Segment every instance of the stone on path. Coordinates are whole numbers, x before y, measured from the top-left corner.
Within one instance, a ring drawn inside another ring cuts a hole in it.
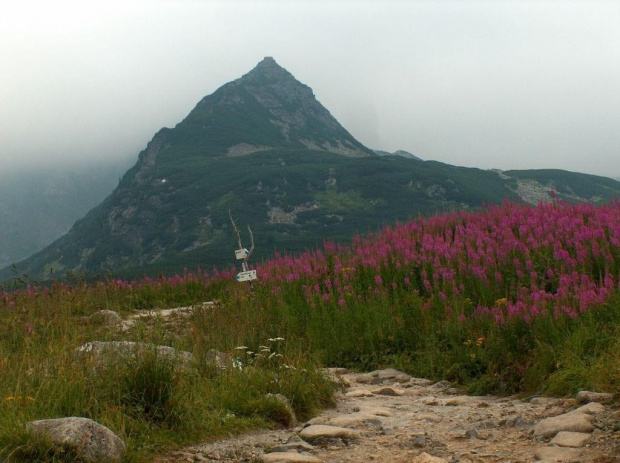
[[[344,415],[337,416],[329,420],[330,425],[334,426],[343,427],[349,427],[361,424],[368,421],[378,421],[378,417],[375,415],[367,413],[356,413],[352,414]]]
[[[85,461],[98,463],[103,462],[115,463],[120,461],[126,448],[124,442],[108,428],[89,419],[80,417],[69,417],[65,418],[39,420],[27,423],[25,427],[35,435],[49,438],[54,444],[71,448]]]
[[[576,395],[576,399],[578,403],[587,403],[591,402],[606,403],[612,401],[614,395],[610,393],[602,393],[587,391],[581,391]]]
[[[590,435],[585,433],[572,432],[566,431],[561,431],[549,442],[552,444],[557,445],[561,447],[566,447],[579,448],[584,446],[586,442],[590,439]]]
[[[581,450],[558,447],[544,447],[539,449],[535,453],[535,459],[539,461],[550,462],[578,462],[583,461]]]
[[[372,393],[376,395],[395,396],[399,396],[403,395],[404,392],[393,388],[391,387],[383,387],[372,391]]]
[[[437,457],[432,456],[425,452],[424,452],[419,455],[411,460],[411,463],[448,463],[447,460]]]
[[[567,431],[585,433],[590,433],[595,429],[591,422],[592,417],[583,413],[573,413],[575,412],[544,419],[535,425],[534,430],[534,435],[543,438],[549,438],[554,436],[561,431]]]
[[[356,398],[367,397],[372,397],[374,396],[373,392],[370,391],[366,389],[358,389],[347,392],[344,397]]]
[[[590,402],[570,412],[571,414],[580,413],[589,415],[593,415],[601,413],[605,411],[605,407],[602,404],[594,402]]]
[[[310,441],[321,438],[337,438],[358,439],[361,435],[356,431],[342,427],[323,425],[312,425],[305,428],[298,434],[302,439]]]
[[[311,455],[297,453],[295,452],[276,452],[272,453],[266,454],[261,457],[261,461],[264,463],[321,463],[324,461],[320,459]]]
[[[280,452],[303,451],[310,451],[314,449],[314,447],[306,442],[297,435],[293,435],[288,439],[286,443],[270,448],[270,452]]]

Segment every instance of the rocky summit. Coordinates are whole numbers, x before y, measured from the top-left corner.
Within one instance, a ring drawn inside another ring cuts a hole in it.
[[[253,229],[256,245],[255,259],[270,257],[275,252],[295,252],[322,245],[324,240],[347,241],[355,234],[373,231],[386,224],[444,210],[467,210],[507,200],[535,202],[552,200],[550,192],[560,200],[597,202],[620,196],[620,182],[601,177],[554,170],[538,171],[492,171],[457,167],[420,159],[403,151],[375,153],[356,140],[315,97],[312,90],[268,56],[243,77],[226,84],[204,99],[174,128],[162,128],[139,155],[137,162],[122,178],[114,192],[78,222],[64,236],[15,267],[36,280],[66,276],[69,272],[127,277],[180,272],[185,268],[227,266],[235,263],[236,238],[229,219],[229,210],[244,231],[247,224]],[[0,272],[0,282],[15,276],[9,267]]]

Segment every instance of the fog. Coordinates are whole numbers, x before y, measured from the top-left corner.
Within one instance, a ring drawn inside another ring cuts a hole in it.
[[[101,2],[25,0],[4,5],[0,21],[0,60],[3,70],[0,86],[0,173],[38,167],[134,159],[161,126],[172,127],[183,119],[202,97],[249,71],[265,56],[272,56],[298,79],[312,88],[319,101],[359,140],[369,147],[390,151],[405,149],[420,157],[463,166],[508,169],[557,168],[620,178],[620,52],[620,1],[386,1],[250,1],[130,0]]]

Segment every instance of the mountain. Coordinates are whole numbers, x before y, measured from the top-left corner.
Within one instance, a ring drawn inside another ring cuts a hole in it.
[[[101,161],[87,165],[65,165],[57,167],[48,167],[44,169],[35,167],[11,172],[0,172],[0,260],[0,268],[21,260],[44,248],[56,239],[67,233],[73,224],[112,192],[120,177],[127,168],[126,163]]]
[[[436,211],[475,208],[509,199],[518,201],[521,195],[527,201],[549,200],[549,190],[556,190],[560,199],[601,201],[620,196],[620,183],[606,178],[556,171],[490,171],[452,166],[432,161],[419,161],[397,156],[379,156],[348,133],[315,98],[311,90],[270,58],[265,58],[252,71],[203,98],[177,127],[161,129],[139,155],[137,163],[127,171],[112,194],[80,220],[65,235],[35,255],[17,264],[18,270],[38,279],[61,277],[69,272],[132,277],[151,274],[179,272],[185,268],[234,265],[235,236],[229,220],[229,210],[244,233],[246,224],[252,227],[256,245],[255,260],[270,256],[274,251],[293,252],[321,245],[324,240],[349,240],[354,234],[377,230],[381,226]],[[0,272],[0,281],[11,278],[10,268]]]
[[[380,150],[373,150],[375,154],[379,155],[380,156],[400,156],[405,158],[417,160],[421,161],[422,159],[414,155],[413,154],[403,150],[398,150],[392,153]]]

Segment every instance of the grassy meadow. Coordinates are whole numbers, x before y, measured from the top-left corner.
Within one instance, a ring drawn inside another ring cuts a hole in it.
[[[37,442],[25,430],[24,423],[37,419],[83,415],[109,427],[129,445],[125,461],[150,461],[154,455],[187,444],[221,437],[259,427],[290,425],[291,415],[274,394],[286,395],[298,418],[304,420],[332,403],[335,386],[319,373],[322,366],[341,366],[363,370],[391,366],[416,376],[454,381],[472,393],[506,393],[570,395],[581,389],[620,392],[620,202],[600,206],[558,203],[530,207],[509,203],[475,212],[450,213],[387,227],[376,234],[355,237],[349,245],[326,243],[322,249],[293,256],[276,256],[255,266],[260,279],[252,286],[234,281],[235,270],[200,270],[173,277],[135,281],[115,280],[7,287],[0,295],[0,451],[18,461],[73,461],[70,452]],[[190,369],[153,354],[135,360],[98,365],[74,351],[88,341],[128,340],[170,346],[195,355]],[[169,327],[162,322],[149,325],[140,323],[127,332],[83,321],[85,317],[105,308],[126,316],[143,309],[196,305],[197,309],[186,324]],[[224,370],[204,359],[212,348],[237,359]],[[218,300],[218,306],[200,308],[201,301]]]

